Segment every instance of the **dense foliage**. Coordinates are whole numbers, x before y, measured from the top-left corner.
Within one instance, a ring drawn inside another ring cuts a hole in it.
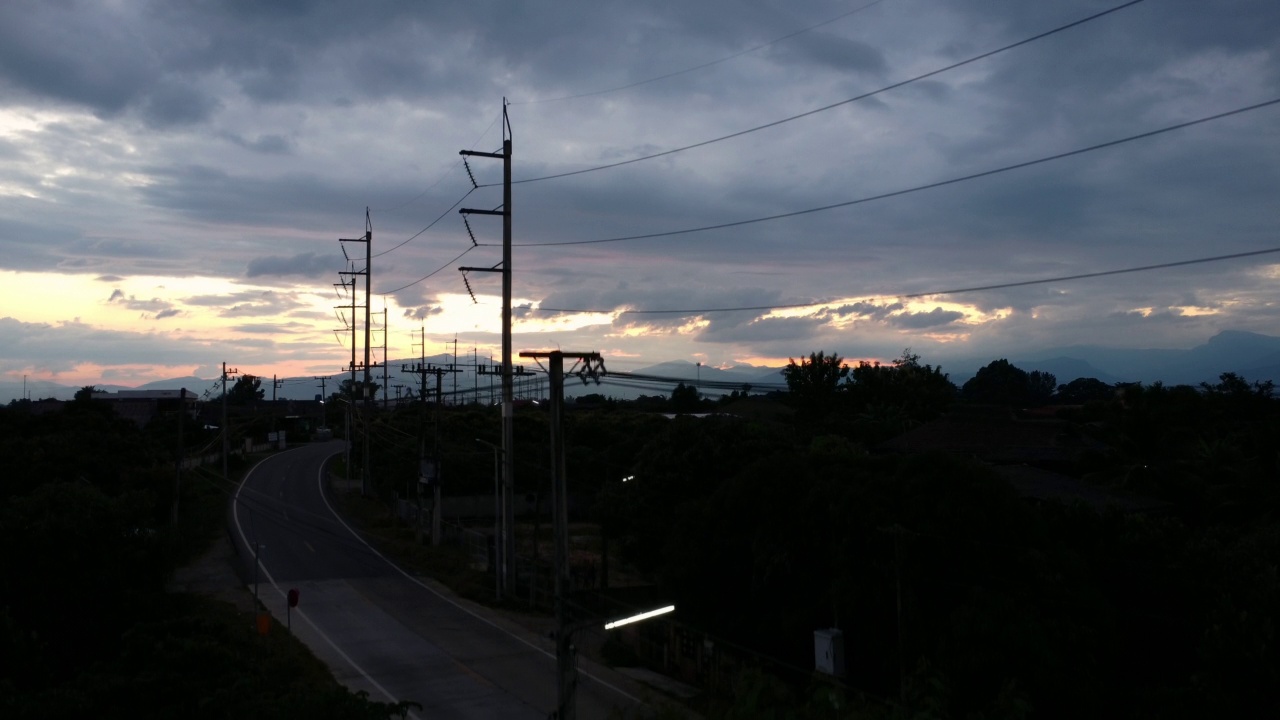
[[[222,603],[165,593],[164,584],[174,568],[202,551],[223,528],[229,488],[211,474],[188,473],[177,508],[180,522],[173,524],[179,413],[163,414],[144,429],[118,417],[88,389],[61,409],[36,414],[28,401],[0,408],[0,454],[8,460],[0,493],[0,573],[7,589],[0,601],[0,716],[11,718],[84,717],[305,717],[309,718],[390,717],[400,710],[356,696],[337,685],[322,664],[281,632],[263,639],[251,632],[251,618]],[[208,445],[212,435],[189,417],[181,435],[188,452]]]

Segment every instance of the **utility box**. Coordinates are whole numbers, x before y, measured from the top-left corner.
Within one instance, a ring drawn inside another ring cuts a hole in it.
[[[819,672],[838,678],[843,678],[845,674],[844,649],[843,634],[838,628],[814,630],[815,669]]]

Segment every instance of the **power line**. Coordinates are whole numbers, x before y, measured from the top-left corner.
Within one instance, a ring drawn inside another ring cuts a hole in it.
[[[513,184],[535,182],[572,176],[636,163],[706,146],[784,124],[799,119],[823,112],[905,86],[910,84],[1036,41],[1140,3],[1145,0],[1131,0],[1123,4],[1013,43],[884,87],[847,99],[762,125],[692,144],[630,159],[583,169],[538,177],[514,180]],[[498,184],[490,183],[479,187],[490,187]]]
[[[375,208],[383,212],[392,212],[403,208],[415,202],[423,197],[442,182],[446,178],[460,166],[464,163],[460,160],[454,163],[442,173],[440,177],[416,196],[396,206],[385,208]],[[490,124],[476,141],[472,145],[472,147],[479,144],[501,117],[499,114]]]
[[[564,101],[602,95],[629,89],[686,74],[717,65],[757,51],[783,41],[833,23],[882,3],[887,0],[874,0],[874,1],[826,20],[721,58],[676,71],[615,87],[564,96],[523,101],[513,101],[509,105],[525,105]]]
[[[446,263],[435,270],[414,281],[400,287],[384,292],[376,293],[380,295],[390,295],[413,286],[428,279],[451,266],[468,253],[477,247],[474,245],[467,248],[461,253]]]
[[[567,246],[597,244],[659,238],[741,226],[809,214],[891,198],[963,182],[1079,155],[1143,139],[1279,104],[1280,97],[1248,106],[1126,137],[993,169],[913,187],[823,206],[762,217],[670,231],[592,240],[566,241],[531,243],[512,243],[517,246],[536,247]],[[481,247],[491,247],[496,245],[481,243]]]
[[[416,233],[400,243],[388,249],[373,255],[374,258],[380,257],[396,250],[410,242],[429,230],[461,204],[476,188],[470,189],[451,206],[428,225]]]
[[[472,177],[473,187],[448,209],[424,228],[397,245],[374,255],[371,257],[380,257],[396,250],[410,242],[429,230],[454,209],[476,189],[476,183]],[[450,174],[460,166],[465,165],[465,160],[459,159],[433,183],[415,197],[399,205],[386,210],[393,211],[402,208],[418,200],[440,184]],[[502,116],[498,115],[491,123],[472,146],[478,145]]]
[[[905,293],[880,294],[872,297],[909,299],[941,295],[951,295],[1052,283],[1143,272],[1195,265],[1269,254],[1280,253],[1280,247],[1172,262],[1039,279],[961,288]],[[749,306],[655,310],[600,310],[545,308],[527,308],[532,311],[556,313],[587,313],[624,315],[631,314],[703,314],[721,312],[750,311],[764,311],[818,307],[840,302],[838,298],[814,302]]]

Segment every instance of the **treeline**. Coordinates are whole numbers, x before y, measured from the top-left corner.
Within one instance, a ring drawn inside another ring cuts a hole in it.
[[[716,403],[677,387],[668,401],[711,416],[664,418],[639,404],[593,397],[566,414],[569,480],[582,519],[595,520],[628,564],[659,583],[677,603],[679,621],[760,653],[765,672],[744,674],[738,692],[705,708],[709,716],[943,718],[1280,717],[1280,666],[1275,643],[1280,603],[1278,501],[1280,497],[1280,416],[1269,383],[1250,383],[1231,373],[1206,386],[1112,385],[1086,378],[1059,384],[1053,376],[994,361],[962,387],[909,351],[892,364],[847,366],[838,356],[818,352],[791,364],[785,374],[791,392],[763,397],[746,393]],[[1074,451],[1049,469],[1108,496],[1143,499],[1142,511],[1077,500],[1041,501],[1024,496],[981,457],[927,452],[890,453],[884,442],[977,404],[1008,418],[1047,402],[1057,407],[1020,422],[1055,422]],[[491,493],[493,455],[473,438],[497,440],[494,410],[446,411],[439,427],[447,493]],[[525,407],[517,414],[517,495],[547,492],[549,472],[545,412]],[[387,463],[383,473],[416,473],[419,416],[430,448],[435,426],[429,414],[382,420],[404,432],[383,431]],[[844,631],[848,675],[838,694],[812,679],[813,630],[830,627]]]
[[[1054,377],[996,361],[961,388],[908,352],[894,364],[849,366],[820,352],[791,365],[786,372],[794,414],[784,421],[679,417],[646,443],[635,459],[634,480],[612,492],[604,520],[624,541],[627,558],[659,579],[678,599],[681,618],[793,666],[812,667],[812,630],[837,626],[845,632],[849,688],[841,711],[795,682],[740,693],[732,712],[792,711],[796,717],[1268,717],[1280,715],[1280,664],[1275,643],[1280,610],[1280,506],[1280,414],[1269,383],[1248,383],[1232,373],[1200,388],[1103,384],[1085,379],[1057,386]],[[1025,498],[981,459],[934,453],[885,454],[879,443],[966,404],[995,404],[1012,410],[1055,400],[1071,402],[1058,412],[1063,434],[1089,439],[1068,465],[1053,469],[1104,492],[1153,499],[1155,510],[1136,512],[1075,502],[1040,502]]]
[[[182,485],[174,524],[179,413],[170,411],[144,428],[116,417],[108,404],[93,399],[91,389],[56,411],[36,415],[30,402],[16,401],[0,410],[0,456],[5,462],[0,491],[0,572],[6,590],[0,601],[0,716],[7,718],[95,717],[272,717],[395,717],[400,709],[369,701],[336,684],[326,668],[301,646],[277,631],[265,639],[252,633],[252,618],[223,603],[164,591],[172,570],[200,554],[223,529],[230,488],[211,473],[188,472]],[[203,447],[217,436],[189,417],[182,436],[187,451]]]

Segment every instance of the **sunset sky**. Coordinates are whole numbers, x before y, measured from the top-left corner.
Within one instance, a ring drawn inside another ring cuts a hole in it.
[[[426,327],[426,353],[498,354],[501,280],[495,273],[469,273],[473,299],[457,266],[491,267],[500,261],[501,219],[471,215],[476,247],[456,209],[500,206],[501,162],[472,157],[473,188],[459,150],[499,151],[504,97],[513,133],[515,350],[600,351],[611,368],[627,370],[664,361],[772,365],[821,349],[851,358],[893,359],[907,346],[932,363],[1077,344],[1185,349],[1227,329],[1279,334],[1280,240],[1280,4],[1273,0],[1146,0],[1048,35],[1124,2],[983,0],[592,2],[40,2],[0,3],[0,378],[132,385],[175,376],[215,377],[222,362],[265,376],[336,374],[350,359],[339,272],[350,269],[337,239],[361,236],[368,207],[373,227],[372,302],[380,346],[384,306],[391,358],[418,356],[418,329]],[[1233,259],[1126,274],[945,294],[962,290],[1243,254]]]

